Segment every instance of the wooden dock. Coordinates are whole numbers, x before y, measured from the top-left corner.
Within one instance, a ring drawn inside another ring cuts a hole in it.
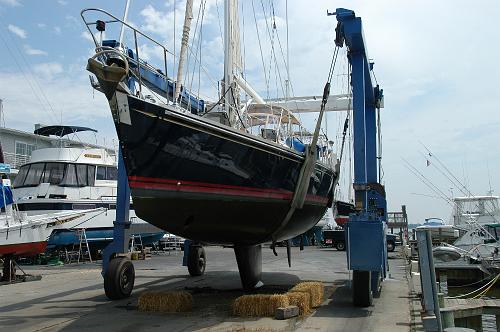
[[[496,327],[499,332],[500,330],[500,300],[486,299],[460,299],[444,298],[444,306],[440,309],[442,317],[443,327],[465,327],[474,329],[478,331],[483,331],[482,315],[494,315],[496,318]]]

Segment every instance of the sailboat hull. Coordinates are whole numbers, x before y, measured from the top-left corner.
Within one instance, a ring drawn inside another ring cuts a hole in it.
[[[304,159],[302,155],[286,148],[200,117],[179,112],[172,108],[160,106],[117,92],[110,103],[121,145],[136,213],[139,217],[164,230],[193,240],[210,243],[241,245],[254,245],[274,239],[288,239],[309,229],[319,221],[332,201],[333,184],[337,176],[333,169],[317,163],[311,178],[303,208],[296,210],[285,226],[281,226],[290,208],[290,204]]]

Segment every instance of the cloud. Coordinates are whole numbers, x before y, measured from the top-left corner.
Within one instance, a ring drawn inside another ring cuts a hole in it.
[[[3,3],[4,4],[12,7],[21,6],[21,3],[17,0],[0,0],[0,3]]]
[[[64,6],[68,4],[68,2],[63,0],[59,0],[57,1],[60,5]]]
[[[74,16],[70,15],[66,15],[65,18],[66,21],[72,26],[80,26],[80,21]]]
[[[63,73],[59,74],[57,80],[46,80],[36,83],[30,75],[26,76],[19,73],[0,72],[0,88],[4,102],[4,111],[7,127],[22,130],[33,131],[33,123],[59,124],[62,116],[62,124],[69,124],[92,127],[99,131],[98,138],[105,138],[108,144],[116,136],[114,126],[107,101],[103,94],[93,91],[89,84],[87,74],[81,70],[81,64],[78,72],[71,72],[66,75]],[[20,89],[21,86],[26,88]]]
[[[11,24],[9,24],[7,28],[8,28],[8,30],[19,37],[23,39],[25,39],[27,38],[27,34],[26,31],[19,27]]]
[[[37,49],[32,48],[30,45],[26,44],[24,46],[25,53],[29,55],[47,55],[49,54],[45,51]]]
[[[45,28],[46,26],[46,24],[44,23],[39,23],[38,22],[37,27],[41,28]]]
[[[49,62],[45,63],[41,63],[33,66],[33,69],[35,73],[39,74],[43,78],[48,80],[52,80],[54,77],[63,72],[63,67],[60,63],[54,62]]]
[[[61,33],[61,28],[59,26],[55,26],[53,29],[53,30],[56,35],[60,35]]]

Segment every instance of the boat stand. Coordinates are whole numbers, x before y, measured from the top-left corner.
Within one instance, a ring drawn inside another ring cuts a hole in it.
[[[130,237],[130,226],[131,224],[129,216],[130,202],[130,190],[124,163],[120,147],[118,158],[118,178],[117,191],[116,218],[113,229],[113,241],[103,250],[102,257],[103,261],[101,273],[104,279],[104,288],[106,295],[109,299],[114,300],[125,298],[130,295],[134,286],[135,276],[135,270],[130,258],[126,256]]]
[[[16,261],[14,255],[7,255],[3,257],[3,264],[2,275],[0,279],[0,282],[8,284],[9,283],[24,282],[41,280],[42,276],[40,275],[35,275],[27,274],[22,268]],[[17,268],[22,272],[22,275],[17,275]]]

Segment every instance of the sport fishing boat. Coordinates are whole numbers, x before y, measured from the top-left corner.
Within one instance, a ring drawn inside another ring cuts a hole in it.
[[[482,225],[497,223],[500,221],[499,197],[489,194],[488,195],[478,196],[473,195],[461,197],[454,197],[453,200],[454,206],[452,218],[454,226],[465,227],[472,219],[474,223]]]
[[[336,156],[318,140],[321,118],[316,127],[315,136],[308,145],[292,134],[295,128],[302,129],[301,124],[292,112],[282,107],[266,103],[239,74],[239,34],[237,20],[237,6],[234,0],[225,0],[225,51],[223,91],[218,102],[208,102],[197,97],[182,85],[182,67],[189,37],[189,23],[185,23],[176,82],[166,75],[166,67],[161,70],[142,60],[138,48],[129,48],[122,44],[123,29],[130,29],[134,36],[151,42],[167,56],[171,54],[164,46],[125,22],[103,10],[89,9],[82,11],[82,17],[95,41],[96,54],[88,60],[87,69],[95,75],[98,81],[92,80],[92,86],[106,95],[116,128],[136,212],[139,217],[164,230],[194,241],[195,246],[189,250],[198,266],[188,266],[191,274],[198,275],[204,272],[205,256],[200,244],[206,243],[233,246],[244,288],[250,289],[261,286],[261,244],[265,242],[277,243],[303,233],[318,223],[333,202],[334,186],[338,177],[338,164]],[[103,35],[106,24],[119,23],[123,27],[118,40],[97,40],[94,28]],[[240,101],[241,88],[252,97],[245,102]],[[193,4],[188,0],[186,12],[186,22]],[[87,17],[101,15],[102,19],[91,21]]]
[[[78,230],[85,229],[86,239],[89,245],[89,250],[94,254],[105,247],[113,238],[113,223],[116,217],[117,172],[116,157],[111,154],[104,148],[77,147],[66,144],[67,142],[62,141],[61,147],[34,150],[30,162],[22,166],[13,183],[14,196],[18,210],[30,216],[52,213],[89,210],[99,208],[106,209],[105,213],[100,214],[79,224],[68,224],[64,227],[60,227],[52,233],[46,249],[53,250],[73,247],[81,241]],[[161,239],[164,234],[162,230],[136,217],[132,207],[130,212],[131,224],[131,236],[135,237],[143,246],[150,245]],[[57,135],[61,137],[67,134],[91,129],[82,127],[66,126],[48,126],[37,129],[35,133],[46,135]]]

